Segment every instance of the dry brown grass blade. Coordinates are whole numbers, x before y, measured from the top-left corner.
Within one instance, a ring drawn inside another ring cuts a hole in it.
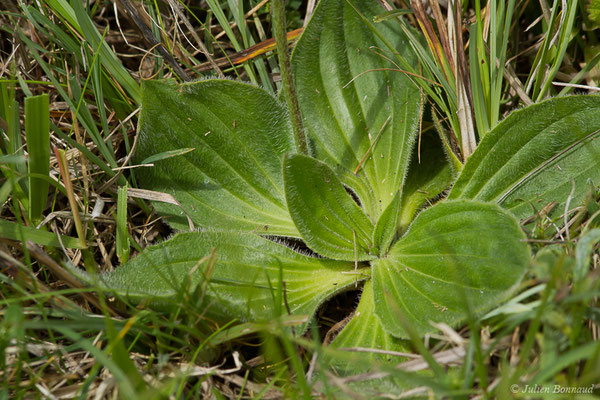
[[[275,50],[276,44],[274,37],[266,40],[234,54],[219,58],[215,60],[216,64],[220,67],[228,67],[239,64],[252,59],[267,52]],[[303,30],[303,27],[289,32],[287,34],[288,45],[293,46],[295,40],[299,37]],[[211,70],[213,68],[210,62],[201,64],[194,69],[198,72],[203,72]]]
[[[303,26],[306,27],[314,11],[316,4],[316,0],[308,0]]]
[[[442,46],[436,34],[433,26],[423,6],[422,0],[411,0],[411,6],[415,16],[422,31],[423,32],[431,50],[440,66],[443,67],[443,59]],[[446,74],[444,67],[440,69]],[[449,80],[449,77],[445,78]]]
[[[454,71],[455,67],[454,59],[450,44],[449,37],[439,5],[438,0],[428,0],[431,7],[437,26],[443,51],[449,64],[451,70]]]
[[[462,24],[461,14],[462,16],[461,2],[455,2],[454,16],[455,18],[454,23],[455,31],[453,37],[454,41],[453,45],[456,62],[456,71],[455,71],[457,91],[457,111],[461,132],[461,143],[463,162],[473,153],[476,147],[476,140],[472,109],[471,105],[472,103],[470,80],[464,47]]]
[[[59,167],[63,180],[64,185],[73,216],[77,234],[81,244],[85,250],[87,247],[86,236],[83,227],[79,211],[79,206],[76,200],[74,191],[69,172],[66,158],[64,150],[60,150],[54,147],[54,152],[59,165]]]
[[[504,73],[504,77],[517,95],[526,107],[534,103],[525,91],[522,83],[516,74],[513,68],[508,61],[506,62],[503,69]]]
[[[217,64],[204,43],[198,35],[181,8],[182,8],[178,2],[174,0],[167,0],[169,4],[174,11],[187,28],[190,33],[193,37],[201,51],[205,56],[212,67],[213,70],[215,70],[220,78],[224,78],[224,75],[218,64]]]

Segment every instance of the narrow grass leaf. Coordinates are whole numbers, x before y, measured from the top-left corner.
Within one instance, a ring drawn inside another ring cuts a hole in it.
[[[577,14],[578,4],[575,2],[562,2],[568,6],[561,10],[561,16],[565,19],[561,19],[560,28],[560,32],[558,42],[553,45],[556,46],[556,51],[552,60],[551,66],[549,71],[546,71],[544,67],[539,69],[544,71],[542,85],[536,99],[538,101],[544,99],[551,87],[555,76],[563,64],[563,60],[565,56],[567,48],[572,37],[572,32],[575,18]],[[552,35],[546,35],[546,41],[550,36]],[[558,8],[556,4],[553,8]]]
[[[194,150],[194,148],[180,148],[182,149],[177,149],[158,153],[146,158],[139,163],[143,165],[145,164],[149,164],[169,158],[174,157],[185,154]]]
[[[414,12],[410,9],[397,9],[395,10],[387,11],[383,13],[377,15],[373,17],[373,23],[377,23],[385,21],[389,19],[394,19],[400,16],[405,15],[411,14]]]
[[[16,223],[0,219],[0,236],[7,239],[19,241],[23,240],[27,241],[29,240],[39,245],[60,248],[62,244],[66,248],[81,249],[85,248],[77,238],[61,235],[41,230],[31,227],[24,226]]]
[[[43,210],[45,209],[48,195],[49,185],[47,180],[42,179],[31,176],[31,174],[39,174],[45,176],[49,176],[50,143],[49,132],[49,98],[47,94],[25,98],[25,129],[27,141],[29,180],[29,218],[32,222],[37,223],[41,220]]]
[[[129,258],[130,247],[129,236],[127,225],[127,186],[123,186],[118,188],[117,207],[116,230],[116,236],[117,256],[120,262],[123,263],[127,262]]]
[[[65,150],[54,148],[54,152],[59,165],[60,171],[73,217],[73,219],[78,237],[81,245],[84,249],[87,248],[86,239],[82,221],[79,211],[79,205],[76,200],[66,157]]]
[[[93,49],[99,49],[101,63],[124,91],[137,105],[141,100],[141,94],[139,85],[121,63],[106,42],[102,38],[96,27],[90,17],[86,12],[82,2],[73,1],[69,4],[66,0],[46,0],[47,3],[54,12],[61,17],[66,19],[79,33],[83,35]]]
[[[226,32],[228,38],[236,51],[237,52],[242,51],[243,49],[232,29],[229,22],[219,1],[215,0],[207,0],[207,3],[217,20],[222,29]],[[252,83],[258,84],[254,70],[251,64],[244,64],[244,69]]]

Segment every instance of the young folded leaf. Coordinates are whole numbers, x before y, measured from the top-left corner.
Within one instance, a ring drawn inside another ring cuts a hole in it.
[[[410,227],[408,233],[393,246],[387,257],[373,262],[372,269],[375,309],[386,331],[397,337],[408,338],[403,324],[410,324],[420,335],[433,331],[429,321],[442,322],[454,325],[464,322],[469,314],[478,315],[502,301],[514,290],[521,279],[529,262],[530,254],[528,246],[523,240],[525,236],[516,220],[496,205],[471,201],[462,200],[442,202],[422,212]]]
[[[346,190],[332,169],[322,162],[307,156],[297,154],[286,157],[284,161],[284,178],[286,199],[290,214],[302,238],[311,249],[322,255],[335,259],[353,261],[362,261],[375,258],[377,254],[372,242],[373,224]]]
[[[384,211],[378,220],[373,231],[373,242],[379,250],[379,257],[385,257],[390,246],[396,237],[398,226],[398,220],[401,202],[400,201],[400,193],[399,190],[392,201]]]
[[[413,220],[420,208],[429,200],[434,198],[451,186],[454,178],[453,172],[450,164],[444,153],[443,146],[440,139],[437,134],[429,133],[423,133],[420,138],[420,145],[415,147],[406,179],[404,183],[402,194],[402,202],[400,209],[399,225],[401,230],[405,231]]]

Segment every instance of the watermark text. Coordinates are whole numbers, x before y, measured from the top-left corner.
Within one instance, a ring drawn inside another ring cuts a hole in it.
[[[552,385],[537,385],[539,384],[529,385],[531,384],[521,385],[514,384],[510,386],[511,393],[539,394],[592,394],[594,389],[594,385],[584,386],[574,386]]]

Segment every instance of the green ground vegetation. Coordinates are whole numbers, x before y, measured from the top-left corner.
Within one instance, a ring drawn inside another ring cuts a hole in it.
[[[148,247],[171,237],[175,231],[155,209],[182,206],[172,195],[140,186],[145,170],[154,163],[183,156],[194,149],[186,147],[135,158],[139,143],[138,124],[143,96],[140,82],[170,78],[182,83],[198,79],[226,77],[259,86],[267,93],[278,94],[285,79],[275,47],[266,47],[273,35],[271,1],[75,0],[0,1],[0,389],[0,399],[41,398],[71,399],[313,398],[433,397],[437,398],[595,398],[600,390],[600,268],[600,191],[597,182],[587,182],[582,196],[569,195],[532,206],[536,213],[520,220],[532,253],[523,279],[510,298],[481,317],[470,317],[460,326],[438,324],[436,332],[423,336],[409,330],[404,352],[373,355],[374,349],[358,347],[340,349],[329,346],[343,327],[377,323],[361,311],[374,305],[361,302],[351,321],[361,291],[349,289],[321,306],[312,319],[286,311],[283,296],[277,316],[261,322],[221,320],[206,312],[207,282],[183,281],[164,308],[126,298],[80,278],[114,271]],[[459,171],[484,137],[513,111],[553,98],[576,94],[592,96],[600,91],[600,25],[598,0],[555,0],[463,1],[462,7],[443,0],[383,1],[371,23],[395,24],[408,39],[417,59],[396,61],[395,72],[413,77],[420,108],[418,150],[433,138],[440,138],[452,171]],[[288,33],[304,27],[315,9],[315,1],[290,0],[277,18]],[[209,247],[194,252],[198,265],[215,266],[220,255]],[[432,202],[467,193],[471,182],[468,173],[452,192],[443,190]],[[246,48],[268,50],[240,62]],[[361,363],[367,372],[354,373],[340,366]],[[393,58],[385,49],[373,48],[372,52],[383,59]],[[313,71],[292,71],[299,80]],[[290,241],[284,244],[296,250],[304,244]],[[282,107],[295,101],[282,95]],[[187,217],[177,227],[189,230]],[[385,362],[388,357],[401,357],[401,362]],[[420,153],[414,153],[411,163],[418,163]]]

